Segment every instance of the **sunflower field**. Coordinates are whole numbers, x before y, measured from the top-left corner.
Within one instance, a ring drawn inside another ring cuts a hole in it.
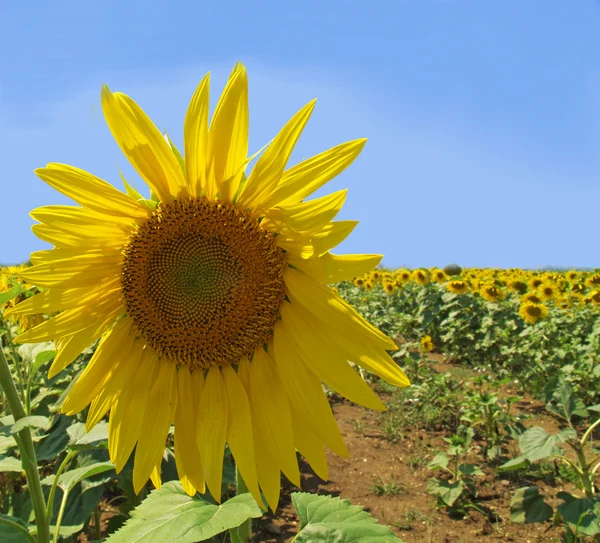
[[[596,271],[544,271],[485,269],[461,269],[455,265],[440,269],[377,269],[331,287],[400,346],[392,355],[412,379],[410,388],[397,389],[361,367],[356,369],[385,402],[387,410],[374,419],[354,411],[354,427],[347,432],[364,441],[365,424],[377,429],[389,452],[414,445],[412,435],[438,436],[406,460],[414,477],[421,477],[430,503],[415,506],[399,476],[377,478],[359,504],[372,507],[378,500],[401,505],[398,517],[389,521],[383,508],[374,514],[393,528],[379,533],[385,541],[424,541],[442,533],[450,541],[470,541],[487,534],[490,540],[518,540],[517,533],[536,541],[593,541],[600,531],[596,476],[600,461],[594,442],[600,409],[600,273]],[[134,489],[132,458],[117,473],[108,453],[109,425],[102,419],[87,433],[84,413],[68,416],[60,412],[66,397],[98,347],[87,348],[70,367],[49,378],[45,372],[56,356],[55,342],[14,344],[13,337],[42,323],[48,315],[11,315],[9,310],[38,291],[20,277],[27,265],[3,268],[0,277],[0,306],[3,343],[27,415],[15,424],[4,396],[0,424],[0,487],[3,541],[31,541],[25,530],[35,514],[18,445],[23,427],[30,430],[38,464],[39,475],[56,541],[119,541],[120,528],[142,526],[142,517],[158,523],[181,520],[151,502],[156,492],[148,482],[139,493]],[[178,477],[172,435],[162,455],[162,493],[168,493],[169,505],[193,510],[194,500],[173,486]],[[237,519],[249,515],[258,517],[265,513],[234,497],[220,506],[207,494],[203,514],[214,521],[219,512]],[[344,501],[317,503],[315,495],[298,493],[289,487],[294,518],[303,522],[302,507],[338,508],[358,515],[361,508]],[[255,541],[291,541],[280,513],[271,513],[258,519]],[[445,515],[455,523],[478,521],[492,527],[454,538],[442,519]],[[223,500],[230,494],[236,479],[233,458],[227,452],[221,481]],[[485,495],[499,483],[503,492],[496,506]],[[147,541],[159,541],[167,533],[148,529]],[[335,408],[342,400],[332,388],[326,391]],[[189,541],[214,540],[198,531]],[[219,533],[224,527],[208,523],[207,533]]]
[[[210,73],[203,77],[191,97],[183,123],[183,144],[179,148],[128,95],[101,87],[102,112],[113,138],[139,177],[137,184],[120,175],[123,190],[75,166],[53,162],[35,170],[37,177],[77,205],[46,205],[30,211],[33,233],[51,247],[31,253],[29,263],[0,269],[0,543],[100,542],[117,543],[356,543],[499,541],[583,541],[600,539],[599,450],[595,445],[600,409],[600,271],[544,271],[446,268],[386,270],[378,267],[383,255],[331,253],[351,233],[358,221],[334,220],[346,201],[346,189],[315,198],[313,194],[353,163],[365,146],[365,138],[344,142],[288,168],[288,161],[315,106],[315,99],[300,108],[266,146],[249,156],[248,78],[244,65],[236,63],[210,117]]]

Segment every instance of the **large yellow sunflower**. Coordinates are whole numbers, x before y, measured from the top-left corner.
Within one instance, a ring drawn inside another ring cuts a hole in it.
[[[127,194],[87,172],[55,162],[35,171],[42,180],[74,200],[79,206],[48,206],[33,210],[34,232],[55,247],[31,255],[33,266],[22,273],[24,279],[46,290],[18,305],[11,313],[60,313],[17,338],[22,342],[57,341],[58,353],[49,371],[51,376],[61,371],[94,341],[101,339],[93,357],[65,400],[63,411],[72,415],[90,405],[86,426],[91,429],[109,411],[109,456],[120,471],[135,448],[133,483],[137,493],[150,478],[159,487],[161,458],[171,423],[175,424],[175,454],[180,480],[188,494],[207,489],[219,500],[224,449],[227,442],[246,485],[261,504],[260,489],[273,510],[278,503],[281,471],[297,486],[300,482],[295,450],[303,454],[319,476],[327,479],[325,446],[342,456],[348,454],[321,386],[322,382],[354,402],[383,411],[384,406],[349,363],[354,362],[397,386],[408,386],[408,379],[387,352],[397,346],[326,286],[358,276],[378,265],[381,255],[336,255],[329,252],[353,230],[356,221],[333,221],[345,201],[346,190],[311,200],[304,199],[346,168],[364,147],[365,139],[346,142],[285,170],[288,159],[314,107],[314,100],[298,111],[269,144],[246,179],[248,156],[247,72],[240,63],[233,70],[209,123],[209,74],[199,83],[185,116],[183,157],[130,97],[102,87],[102,110],[116,142],[152,192],[147,200],[127,184]]]

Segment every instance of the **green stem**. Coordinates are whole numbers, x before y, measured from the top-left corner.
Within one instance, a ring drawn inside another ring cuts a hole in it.
[[[58,543],[60,535],[59,534],[62,521],[69,493],[67,488],[63,488],[63,495],[56,522],[54,534],[53,543]]]
[[[240,543],[250,543],[252,539],[252,520],[253,519],[249,518],[236,528],[237,541]],[[244,494],[249,492],[247,487],[242,477],[237,465],[236,466],[236,495]],[[232,536],[232,541],[236,541],[233,538]]]
[[[30,413],[28,402],[26,401],[25,388],[22,365],[20,363],[20,357],[14,345],[11,331],[10,327],[10,323],[8,321],[4,321],[6,332],[8,339],[8,345],[10,349],[11,353],[11,357],[17,371],[17,376],[21,390],[21,393],[26,404],[25,409],[26,415],[29,415]]]
[[[46,507],[39,476],[36,457],[30,430],[29,428],[25,428],[18,433],[18,442],[23,468],[26,474],[30,494],[34,509],[39,543],[49,543],[50,539],[48,519],[46,515]],[[7,398],[8,403],[15,422],[27,416],[11,375],[9,367],[3,351],[0,346],[0,384]]]
[[[69,451],[62,462],[57,471],[54,479],[52,485],[47,502],[46,513],[47,518],[50,519],[52,518],[53,505],[56,489],[58,485],[59,478],[62,473],[67,466],[69,462],[77,453],[77,451]]]

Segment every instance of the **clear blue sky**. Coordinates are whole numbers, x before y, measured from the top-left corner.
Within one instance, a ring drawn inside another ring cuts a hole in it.
[[[537,267],[546,265],[600,267],[598,244],[600,188],[600,4],[599,0],[428,0],[204,2],[42,0],[38,2],[3,2],[0,7],[0,88],[1,228],[0,263],[18,262],[45,245],[30,232],[29,210],[37,206],[69,202],[34,176],[33,170],[53,160],[83,167],[120,187],[117,166],[136,181],[104,123],[99,102],[101,83],[130,95],[180,144],[185,108],[198,81],[208,70],[213,72],[212,98],[220,93],[227,74],[238,59],[245,63],[249,72],[251,120],[250,150],[260,149],[295,111],[315,96],[318,105],[292,159],[292,163],[351,138],[370,138],[360,158],[327,189],[350,188],[347,203],[339,217],[360,219],[361,223],[341,248],[346,252],[383,252],[385,266],[433,266],[456,262],[464,266]]]

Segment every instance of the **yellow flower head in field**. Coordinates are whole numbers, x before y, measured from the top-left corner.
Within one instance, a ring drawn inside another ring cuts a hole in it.
[[[430,274],[431,280],[433,282],[443,283],[447,281],[448,277],[444,271],[436,268],[436,269],[432,270]]]
[[[541,299],[547,301],[552,300],[558,295],[558,290],[551,282],[545,282],[537,288],[537,293]]]
[[[572,283],[570,287],[570,291],[575,294],[583,294],[586,289],[585,285],[582,283]]]
[[[367,291],[371,291],[373,289],[374,285],[374,283],[370,280],[364,282],[364,287]]]
[[[528,293],[521,297],[521,303],[531,303],[538,304],[542,303],[542,300],[537,294],[533,293]]]
[[[183,133],[183,157],[130,97],[102,88],[102,108],[108,125],[119,146],[152,192],[149,200],[127,185],[127,194],[87,172],[71,166],[53,163],[35,172],[50,185],[74,200],[78,206],[53,205],[33,210],[34,232],[55,247],[32,254],[33,267],[21,273],[26,280],[47,289],[19,304],[12,314],[61,313],[18,337],[21,342],[57,341],[59,349],[49,374],[56,375],[97,339],[101,341],[85,370],[71,389],[62,409],[71,415],[91,404],[86,424],[90,429],[109,412],[109,456],[120,472],[134,449],[133,486],[138,493],[150,477],[158,488],[165,441],[174,421],[176,466],[183,486],[188,493],[209,490],[218,502],[221,496],[222,460],[227,442],[249,491],[261,503],[261,490],[272,509],[278,505],[281,471],[297,486],[301,483],[295,450],[303,454],[320,477],[327,478],[325,446],[342,456],[348,454],[323,391],[321,381],[356,403],[379,410],[386,408],[348,362],[356,363],[399,387],[410,383],[386,350],[396,349],[394,342],[365,320],[326,285],[368,273],[381,259],[380,255],[335,255],[329,252],[350,233],[356,221],[332,222],[344,203],[346,190],[311,200],[306,198],[351,164],[364,146],[365,140],[349,141],[286,169],[292,151],[315,105],[313,100],[291,118],[261,154],[248,176],[248,89],[246,69],[238,63],[231,74],[209,124],[209,75],[200,82],[187,109]]]
[[[480,293],[481,297],[490,302],[497,302],[503,300],[505,297],[505,293],[498,287],[494,285],[486,285],[481,288]]]
[[[519,315],[528,323],[533,324],[537,322],[538,320],[546,318],[548,312],[548,308],[544,304],[529,302],[525,302],[521,304],[519,311]]]
[[[508,283],[508,287],[518,293],[522,294],[526,292],[528,288],[528,284],[520,280],[513,280]]]
[[[355,286],[360,287],[364,286],[365,281],[364,280],[362,277],[357,277],[353,279],[353,284],[354,282]]]
[[[414,281],[420,285],[423,286],[427,285],[429,282],[429,274],[427,270],[421,269],[417,269],[412,272],[411,276]]]
[[[600,286],[600,273],[594,273],[587,277],[585,282],[588,286],[592,288]]]
[[[588,296],[592,304],[596,305],[600,305],[600,291],[597,290],[593,290]]]
[[[395,286],[393,282],[388,281],[384,281],[382,284],[384,289],[387,294],[393,294],[395,290]]]
[[[434,348],[433,342],[430,336],[426,335],[421,338],[420,342],[421,346],[421,350],[424,352],[431,352]]]
[[[396,280],[402,283],[404,283],[408,282],[411,278],[411,274],[410,270],[402,269],[397,272],[396,273]]]
[[[566,277],[569,282],[573,282],[577,281],[580,277],[580,272],[573,270],[566,272]]]
[[[535,290],[544,283],[544,279],[543,279],[540,277],[533,277],[529,282],[530,287],[534,290]]]
[[[376,282],[380,280],[381,279],[381,275],[380,272],[376,271],[372,271],[370,275],[373,282]]]
[[[455,294],[464,294],[469,291],[469,287],[466,281],[460,280],[454,280],[447,283],[446,286],[447,290]]]

